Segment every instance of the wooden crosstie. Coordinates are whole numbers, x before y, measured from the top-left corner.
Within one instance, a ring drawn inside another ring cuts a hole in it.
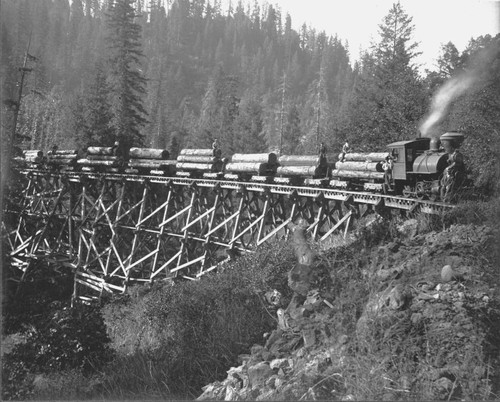
[[[72,172],[63,174],[52,171],[27,171],[21,171],[25,180],[22,201],[19,205],[11,205],[5,213],[8,217],[2,227],[11,263],[18,272],[17,281],[23,281],[29,275],[35,259],[48,258],[73,267],[75,276],[74,299],[88,301],[98,298],[105,292],[124,292],[129,284],[178,277],[194,280],[215,269],[223,262],[241,253],[250,252],[263,243],[277,236],[287,236],[289,223],[302,219],[308,224],[307,230],[314,239],[324,241],[341,229],[345,236],[353,220],[385,206],[413,212],[417,209],[429,213],[439,213],[448,206],[442,204],[382,195],[311,187],[184,178]]]

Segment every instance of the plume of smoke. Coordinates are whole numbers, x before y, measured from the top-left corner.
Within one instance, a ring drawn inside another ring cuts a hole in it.
[[[467,72],[455,77],[453,77],[446,82],[438,91],[434,96],[432,100],[430,112],[428,116],[421,125],[420,128],[421,135],[425,137],[431,136],[432,128],[441,121],[443,120],[451,104],[451,102],[460,96],[472,86],[476,80],[475,74],[471,72]]]
[[[425,137],[433,137],[433,128],[444,119],[452,102],[467,91],[474,85],[474,91],[480,90],[486,83],[485,78],[493,73],[491,66],[495,65],[494,60],[499,57],[500,47],[500,37],[498,35],[484,48],[477,52],[469,63],[469,69],[462,73],[449,79],[437,92],[432,99],[430,111],[428,115],[420,127],[421,135]],[[498,9],[500,13],[500,4]]]

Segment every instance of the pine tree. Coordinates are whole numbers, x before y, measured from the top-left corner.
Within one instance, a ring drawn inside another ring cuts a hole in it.
[[[77,140],[77,144],[80,149],[85,149],[89,146],[110,146],[117,138],[111,121],[112,117],[111,106],[109,102],[109,88],[106,80],[106,76],[102,65],[98,63],[95,67],[95,75],[85,91],[76,99],[73,105],[74,120],[73,127]]]
[[[399,3],[395,3],[380,26],[381,40],[374,52],[376,62],[374,78],[376,79],[379,96],[378,100],[382,106],[378,108],[379,133],[382,140],[389,141],[411,138],[417,136],[417,125],[425,110],[425,94],[423,84],[419,77],[417,66],[412,62],[419,53],[416,49],[418,44],[412,41],[412,35],[414,28],[411,17],[406,14]]]
[[[410,41],[413,30],[412,20],[404,11],[398,2],[392,6],[380,27],[381,38],[378,44],[373,45],[371,53],[367,53],[363,57],[350,102],[350,122],[347,126],[345,132],[360,149],[366,143],[384,150],[387,143],[398,140],[412,138],[418,135],[417,126],[424,113],[427,101],[425,89],[413,60],[419,54],[416,50],[417,44]]]
[[[141,69],[141,61],[143,54],[141,47],[141,27],[134,20],[136,16],[133,6],[134,0],[115,0],[111,5],[107,13],[108,43],[109,56],[108,61],[110,69],[109,78],[112,100],[111,104],[113,112],[112,125],[123,149],[127,149],[131,146],[142,144],[143,140],[141,129],[147,122],[147,113],[143,105],[142,97],[145,93],[146,80]]]
[[[233,125],[239,112],[239,99],[236,94],[238,83],[237,79],[233,76],[226,75],[221,65],[218,65],[209,81],[205,95],[203,99],[197,131],[193,137],[193,145],[204,147],[210,146],[215,137],[219,140],[223,154],[231,154],[234,150],[234,146]]]
[[[299,112],[297,108],[296,104],[292,104],[289,108],[287,113],[285,127],[284,125],[283,140],[283,150],[285,154],[287,153],[292,154],[296,153],[301,140],[300,119]]]
[[[258,153],[266,151],[266,144],[263,137],[263,131],[262,108],[254,91],[251,90],[246,92],[242,98],[239,109],[239,113],[234,124],[234,148],[236,152]]]
[[[458,51],[456,47],[452,42],[449,42],[441,47],[441,54],[438,60],[439,73],[440,77],[444,78],[448,78],[452,76],[455,72],[461,68],[462,62],[461,58]]]

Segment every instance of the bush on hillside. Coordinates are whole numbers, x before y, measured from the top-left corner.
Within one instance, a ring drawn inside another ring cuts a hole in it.
[[[104,307],[104,316],[115,346],[129,354],[116,361],[107,385],[111,395],[115,391],[127,389],[130,384],[138,385],[137,374],[134,369],[120,370],[119,366],[132,355],[140,357],[137,361],[148,360],[149,369],[148,378],[138,384],[163,387],[159,394],[197,393],[203,385],[224,377],[228,368],[237,363],[238,354],[246,353],[254,343],[263,343],[262,335],[275,327],[275,312],[268,311],[263,299],[263,293],[271,289],[276,289],[287,295],[287,273],[295,262],[295,256],[288,245],[276,242],[264,245],[251,254],[245,255],[230,263],[216,275],[208,275],[199,281],[179,282],[173,286],[167,282],[154,284],[146,294],[132,290],[128,295],[117,298]],[[153,371],[163,373],[164,383],[160,385]],[[134,379],[126,376],[133,372]]]
[[[37,327],[47,325],[47,315],[52,314],[56,310],[62,307],[60,302],[70,300],[73,287],[73,274],[70,270],[56,269],[42,260],[33,262],[23,282],[18,285],[19,287],[10,286],[6,295],[3,301],[3,316],[4,320],[2,329],[4,334],[12,334],[24,331],[27,327],[32,326]],[[13,275],[13,268],[7,264],[4,271],[7,278]],[[11,285],[15,281],[9,281]]]
[[[500,198],[493,198],[488,201],[465,201],[460,203],[444,216],[444,223],[447,227],[452,224],[472,224],[479,225],[486,224],[493,227],[497,226],[500,221]]]
[[[100,368],[111,359],[112,353],[109,347],[109,339],[98,308],[81,305],[71,308],[67,307],[59,310],[53,310],[45,316],[45,321],[39,321],[37,326],[31,326],[24,332],[25,341],[14,346],[13,350],[3,357],[2,374],[2,398],[7,399],[23,399],[32,393],[32,384],[29,379],[36,374],[48,374],[60,372],[66,370],[78,370],[85,374],[91,373]]]

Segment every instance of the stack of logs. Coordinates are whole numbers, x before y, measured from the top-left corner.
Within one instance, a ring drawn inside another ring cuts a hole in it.
[[[199,173],[197,172],[206,173],[220,173],[223,169],[224,163],[221,158],[219,150],[209,149],[183,149],[177,158],[176,169],[179,176],[189,176]]]
[[[277,175],[284,176],[318,178],[323,178],[327,176],[328,172],[328,165],[325,157],[321,155],[283,155],[279,157],[279,166],[277,169]]]
[[[163,149],[145,148],[137,148],[135,147],[130,149],[128,166],[129,166],[125,173],[149,173],[157,175],[173,175],[175,171],[176,160],[169,160],[169,152]]]
[[[92,172],[98,170],[105,170],[113,172],[118,172],[123,165],[123,158],[117,155],[117,147],[88,147],[87,152],[87,157],[82,159],[78,159],[77,163],[82,166],[82,171],[88,171]]]
[[[47,153],[46,162],[48,167],[50,167],[54,169],[58,169],[62,171],[73,171],[76,165],[78,157],[78,151],[74,149],[67,150],[52,150]]]
[[[260,177],[274,176],[278,166],[277,157],[275,153],[244,154],[237,154],[232,155],[231,162],[226,164],[225,169],[225,178],[230,179],[249,178],[253,176],[262,176]]]
[[[27,167],[37,167],[44,162],[43,152],[40,150],[27,150],[23,152],[24,157],[23,158],[19,157],[13,159],[20,162],[23,161],[29,166]]]
[[[335,178],[354,178],[370,180],[383,180],[384,176],[382,164],[385,159],[390,154],[387,152],[382,152],[378,153],[347,153],[344,157],[344,161],[339,161],[335,163],[335,167],[332,171],[331,177]]]

